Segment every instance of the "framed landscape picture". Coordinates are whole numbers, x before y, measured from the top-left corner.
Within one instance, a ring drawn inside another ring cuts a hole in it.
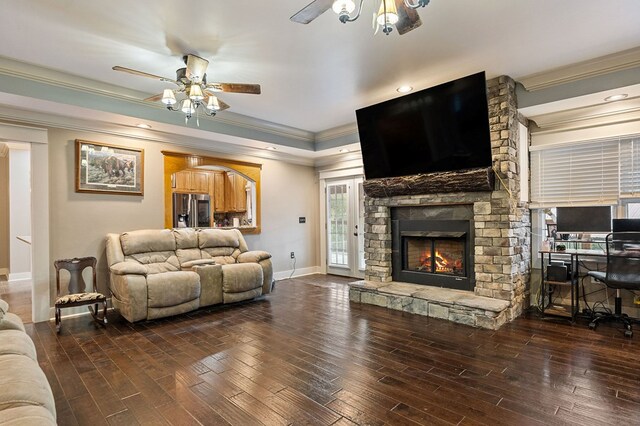
[[[82,140],[76,140],[76,192],[101,193],[133,195],[144,195],[144,150],[124,147]]]

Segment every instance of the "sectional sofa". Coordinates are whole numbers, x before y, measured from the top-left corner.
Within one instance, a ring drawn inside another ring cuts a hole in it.
[[[33,341],[26,333],[23,323],[17,315],[10,313],[8,304],[0,299],[0,425],[56,425],[56,412],[54,398],[49,384],[45,375],[39,366]]]
[[[106,252],[110,275],[110,288],[112,295],[112,305],[130,322],[153,319],[185,313],[202,307],[224,303],[230,303],[253,299],[271,291],[273,283],[273,271],[269,253],[262,251],[250,251],[239,229],[180,229],[143,230],[107,235]]]

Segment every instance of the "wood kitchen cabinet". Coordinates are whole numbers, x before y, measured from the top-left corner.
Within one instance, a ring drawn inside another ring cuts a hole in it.
[[[174,191],[182,192],[209,193],[209,172],[203,171],[196,171],[184,170],[175,173],[174,184]]]
[[[213,209],[215,213],[220,213],[226,211],[225,200],[225,187],[226,173],[222,172],[213,172],[210,176],[210,195],[213,202]]]
[[[225,208],[227,212],[245,212],[247,208],[246,199],[246,192],[245,188],[247,181],[241,175],[234,173],[227,173],[225,183]]]

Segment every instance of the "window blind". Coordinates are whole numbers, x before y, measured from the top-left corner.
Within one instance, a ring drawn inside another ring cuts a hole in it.
[[[607,205],[616,204],[620,193],[620,143],[617,139],[581,143],[563,147],[550,148],[531,152],[531,208],[544,207],[582,205]]]
[[[628,139],[620,142],[620,193],[621,197],[640,197],[640,137]]]

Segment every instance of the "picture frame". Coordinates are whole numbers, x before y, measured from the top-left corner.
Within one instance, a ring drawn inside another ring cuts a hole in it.
[[[75,188],[76,192],[130,195],[144,196],[144,150],[84,140],[76,139],[75,154],[76,162],[75,166],[76,170]]]
[[[547,238],[554,239],[552,240],[558,239],[557,230],[557,224],[555,223],[547,223]]]

